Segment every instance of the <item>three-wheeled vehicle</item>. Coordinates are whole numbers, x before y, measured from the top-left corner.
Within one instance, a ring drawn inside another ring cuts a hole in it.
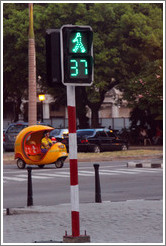
[[[33,165],[37,165],[41,168],[42,168],[47,164],[54,164],[58,168],[62,168],[65,160],[68,156],[66,148],[66,146],[60,142],[58,142],[54,143],[46,153],[42,153],[41,150],[41,140],[45,131],[52,131],[54,128],[48,126],[40,125],[35,125],[24,128],[18,135],[17,135],[15,143],[15,159],[17,159],[17,165],[19,169],[24,169],[26,165],[26,164]]]

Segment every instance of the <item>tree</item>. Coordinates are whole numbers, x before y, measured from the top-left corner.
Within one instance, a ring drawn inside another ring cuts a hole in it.
[[[134,111],[140,110],[144,114],[148,115],[146,123],[150,125],[154,124],[153,122],[156,116],[162,114],[163,94],[163,64],[163,60],[162,56],[163,52],[163,46],[162,39],[163,35],[162,24],[162,11],[160,7],[158,9],[157,5],[151,4],[144,4],[146,5],[137,4],[134,9],[134,13],[127,13],[122,16],[121,21],[120,29],[119,30],[121,34],[121,38],[125,44],[121,53],[123,61],[125,65],[129,64],[129,69],[127,69],[128,80],[124,81],[124,84],[121,83],[120,87],[118,87],[124,91],[124,99],[128,99],[127,100]],[[137,117],[137,122],[140,121],[142,125],[143,121]],[[127,51],[127,55],[125,58],[125,51]],[[147,121],[149,117],[150,121]]]
[[[134,101],[137,107],[144,107],[146,109],[149,104],[153,106],[157,104],[158,114],[162,107],[162,47],[163,49],[162,40],[163,35],[162,30],[162,11],[161,7],[153,4],[143,4],[117,4],[101,5],[97,4],[89,10],[90,19],[90,23],[93,27],[95,33],[94,36],[95,70],[95,81],[93,91],[90,87],[88,93],[90,100],[88,104],[92,110],[92,118],[93,116],[93,111],[96,118],[97,112],[103,100],[106,92],[114,86],[118,85],[117,87],[124,92],[124,99],[127,99],[131,103],[132,107],[135,107]],[[136,100],[142,89],[144,94],[149,93],[149,98],[146,94],[146,101],[141,101],[133,100],[133,94]],[[139,90],[135,85],[135,81],[140,78],[147,84]],[[93,125],[95,126],[97,122]]]
[[[142,108],[150,107],[150,114],[155,105],[157,115],[162,109],[162,42],[163,32],[162,8],[161,4],[153,3],[62,3],[51,4],[49,3],[40,4],[36,3],[34,6],[34,22],[36,49],[37,75],[41,75],[43,85],[47,90],[45,63],[45,31],[49,28],[59,28],[64,24],[70,23],[81,25],[88,25],[92,26],[94,33],[94,55],[95,79],[92,87],[80,88],[78,91],[84,96],[84,100],[78,102],[78,110],[83,109],[87,105],[91,108],[93,126],[98,126],[98,112],[103,101],[107,91],[116,86],[124,92],[124,98],[128,100],[131,106]],[[27,62],[27,50],[26,45],[27,41],[26,34],[28,26],[27,10],[24,4],[4,4],[4,79],[5,77],[4,88],[6,94],[15,91],[16,96],[18,91],[22,92],[21,95],[25,95],[27,86],[27,70],[25,69]],[[49,89],[57,100],[65,103],[66,99],[66,90],[64,86],[57,86],[57,88]],[[144,84],[144,86],[138,81],[142,80]],[[14,82],[16,86],[13,83],[13,78],[17,78]],[[15,40],[12,42],[6,42],[9,40]],[[87,112],[83,110],[84,116]],[[22,83],[23,78],[26,83]],[[151,96],[147,96],[148,91]],[[139,97],[143,95],[144,99]]]
[[[4,8],[3,35],[3,95],[4,105],[8,100],[12,101],[15,106],[15,121],[18,121],[18,116],[20,112],[20,104],[22,99],[27,93],[27,85],[28,77],[27,79],[28,64],[28,60],[27,56],[28,50],[27,43],[28,13],[28,9],[26,4],[22,5],[21,4],[17,5],[13,4],[11,9],[11,4],[3,4]]]

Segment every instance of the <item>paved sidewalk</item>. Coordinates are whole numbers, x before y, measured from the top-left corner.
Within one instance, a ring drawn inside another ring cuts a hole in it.
[[[80,235],[85,235],[85,229],[88,236],[89,234],[91,243],[133,243],[163,243],[163,200],[127,200],[129,201],[115,202],[90,203],[80,204]],[[69,236],[71,233],[71,211],[70,204],[63,204],[59,205],[42,207],[44,206],[36,206],[21,208],[9,209],[10,215],[6,215],[5,210],[3,217],[3,243],[32,243],[36,245],[35,241],[38,242],[48,243],[52,240],[57,243],[62,242],[66,231]]]

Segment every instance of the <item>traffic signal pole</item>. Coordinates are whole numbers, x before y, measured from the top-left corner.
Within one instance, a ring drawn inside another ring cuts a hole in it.
[[[78,174],[77,153],[77,147],[76,126],[76,118],[75,97],[75,86],[67,86],[67,97],[68,117],[69,137],[69,148],[70,168],[70,180],[71,200],[71,210],[72,230],[72,235],[73,237],[78,236],[80,235],[79,214],[79,195]]]
[[[71,217],[72,231],[72,235],[67,235],[67,231],[66,234],[63,238],[63,243],[85,243],[90,242],[90,236],[86,235],[86,231],[85,230],[85,235],[80,235],[80,229],[79,208],[79,192],[78,177],[78,173],[77,152],[77,146],[76,125],[76,117],[75,96],[75,86],[67,86],[67,97],[68,117],[69,141],[69,149],[70,169],[70,183],[71,203]]]
[[[71,211],[72,233],[71,237],[66,234],[63,238],[63,243],[81,243],[90,242],[90,236],[84,235],[80,235],[79,207],[79,195],[78,174],[77,151],[76,121],[75,93],[75,86],[90,86],[93,82],[94,75],[93,72],[93,37],[92,28],[88,26],[63,25],[60,30],[60,46],[61,50],[60,54],[61,66],[61,78],[62,82],[67,88],[67,97],[68,117],[69,139],[69,148],[70,170],[70,179],[71,201]]]

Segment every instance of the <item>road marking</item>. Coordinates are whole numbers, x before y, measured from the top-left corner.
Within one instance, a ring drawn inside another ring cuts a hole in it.
[[[83,173],[78,172],[78,175],[80,176],[91,177],[95,175],[92,173],[93,174]]]
[[[83,176],[94,176],[94,172],[90,171],[78,171],[78,175]]]
[[[54,177],[68,177],[71,175],[69,173],[65,172],[63,173],[62,171],[61,173],[53,174],[45,174],[41,173],[37,174],[42,176],[43,174],[43,176]]]
[[[136,170],[132,169],[134,170],[128,169],[118,169],[119,172],[125,172],[129,173],[129,172],[133,173],[137,173],[137,170],[135,169]]]
[[[69,177],[65,175],[51,174],[45,174],[33,175],[32,173],[32,179],[48,179],[50,177]],[[26,177],[27,179],[27,175],[25,175],[21,174],[23,175],[18,175],[16,176],[22,177]],[[43,175],[45,176],[42,176]]]
[[[102,169],[103,168],[99,169],[99,175],[111,175],[109,176],[118,175],[124,175],[122,174],[131,175],[135,175],[145,173],[153,173],[162,172],[162,169],[140,168],[142,169],[133,168],[127,169],[129,168],[122,168],[114,170]],[[56,177],[63,178],[69,178],[70,176],[70,172],[68,171],[62,171],[56,170],[56,173],[46,173],[40,170],[35,170],[32,174],[32,179],[39,179],[39,180],[52,178]],[[22,169],[22,174],[15,174],[14,177],[4,177],[3,179],[3,183],[7,183],[10,181],[19,181],[17,182],[27,181],[28,177],[28,175]],[[78,173],[79,176],[90,177],[95,176],[95,173],[93,169],[93,171],[79,170]],[[46,170],[49,171],[53,171],[51,170]]]
[[[70,177],[70,172],[63,172],[59,171],[61,172],[57,172],[57,174],[43,174],[41,173],[37,175],[53,176],[66,177]],[[78,175],[83,176],[94,176],[94,172],[84,171],[78,171]]]
[[[25,181],[26,179],[21,178],[17,177],[19,178],[15,177],[5,177],[2,179],[6,180],[15,181]]]
[[[117,172],[109,172],[111,173],[105,172],[99,172],[99,175],[111,175],[109,176],[115,175],[119,175],[119,172],[115,173]]]
[[[136,174],[136,172],[133,172],[131,173],[127,171],[123,171],[115,170],[117,171],[113,170],[112,171],[110,170],[100,170],[99,173],[101,174],[108,174],[106,175],[113,174],[122,174],[120,173],[125,174]],[[105,173],[105,172],[106,172],[107,173]]]
[[[136,168],[134,169],[138,174],[138,172],[145,173],[143,172],[151,173],[162,172],[162,169],[160,168],[151,169],[153,168],[146,169],[144,168]],[[129,171],[133,170],[131,169],[127,170]]]
[[[43,177],[37,176],[32,174],[32,178],[37,179],[47,179],[49,177]],[[20,174],[21,175],[17,175],[17,177],[23,177],[28,178],[28,175]]]

